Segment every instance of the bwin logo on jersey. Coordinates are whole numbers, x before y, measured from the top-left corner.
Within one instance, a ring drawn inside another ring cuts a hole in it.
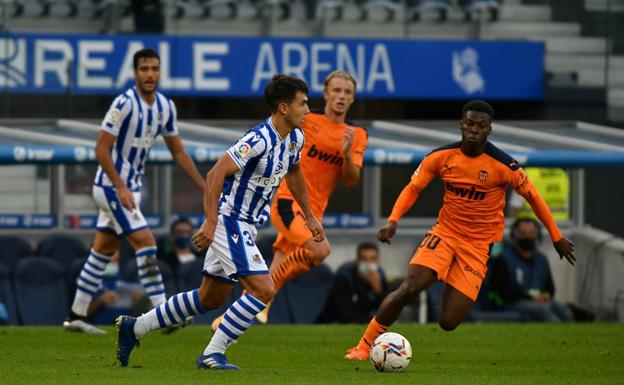
[[[471,95],[477,92],[483,92],[485,89],[485,81],[480,72],[479,65],[478,66],[479,55],[477,51],[471,47],[467,47],[462,52],[453,52],[452,75],[454,80],[467,94]]]
[[[0,85],[13,88],[27,85],[26,74],[26,40],[24,39],[0,38]]]

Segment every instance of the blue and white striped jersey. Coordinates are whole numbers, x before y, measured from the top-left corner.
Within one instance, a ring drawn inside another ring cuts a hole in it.
[[[144,166],[154,139],[160,134],[164,136],[172,136],[178,134],[176,119],[177,114],[174,102],[158,92],[152,106],[142,99],[138,91],[133,86],[115,99],[102,122],[101,129],[115,135],[117,139],[111,150],[112,160],[119,175],[129,189],[133,191],[140,191],[141,185],[141,177],[144,172]],[[94,183],[99,186],[106,187],[114,186],[111,181],[100,166],[97,171]]]
[[[263,225],[268,218],[270,213],[270,207],[269,203],[282,179],[292,166],[300,161],[300,151],[304,143],[304,134],[300,128],[293,129],[287,137],[282,140],[269,118],[249,131],[227,150],[228,155],[233,159],[240,169],[236,174],[226,178],[219,203],[219,213],[249,223]]]

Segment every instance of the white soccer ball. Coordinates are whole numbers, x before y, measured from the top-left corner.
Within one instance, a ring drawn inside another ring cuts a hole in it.
[[[412,354],[411,346],[408,340],[400,334],[391,332],[383,334],[376,338],[372,345],[369,358],[375,369],[381,372],[399,372],[404,370],[409,364],[411,360]]]

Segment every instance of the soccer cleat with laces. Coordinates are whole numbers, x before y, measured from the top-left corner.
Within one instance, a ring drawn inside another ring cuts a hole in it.
[[[214,353],[207,355],[202,354],[196,359],[196,364],[197,368],[204,369],[227,370],[240,370],[238,366],[229,363],[225,355],[221,353]]]
[[[369,358],[370,350],[368,349],[361,348],[359,345],[348,350],[346,355],[344,357],[345,360],[357,361],[368,360]]]
[[[130,355],[135,346],[139,346],[139,342],[134,333],[134,326],[136,322],[136,318],[128,316],[120,316],[116,319],[115,324],[117,331],[117,359],[121,366],[127,367]]]

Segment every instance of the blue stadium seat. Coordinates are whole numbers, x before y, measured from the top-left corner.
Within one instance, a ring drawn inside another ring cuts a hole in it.
[[[305,323],[309,324],[314,323],[324,307],[333,282],[333,274],[330,268],[326,264],[322,264],[313,268],[301,276],[284,286],[288,299],[294,323]]]
[[[435,20],[441,22],[446,20],[451,9],[450,0],[413,0],[407,2],[407,18],[416,21],[422,20],[426,18],[426,15],[435,15]]]
[[[68,293],[68,300],[70,301],[70,305],[73,300],[77,287],[77,279],[81,271],[83,266],[87,259],[87,257],[82,258],[78,258],[72,261],[68,267],[66,274]]]
[[[6,265],[9,270],[9,273],[12,273],[16,265],[19,260],[33,255],[33,251],[32,248],[28,242],[19,236],[0,236],[0,262]]]
[[[57,234],[45,238],[39,242],[35,253],[36,255],[53,259],[60,263],[62,266],[67,267],[77,258],[87,257],[89,253],[83,242],[79,239],[68,235]]]
[[[178,289],[182,292],[190,291],[199,287],[201,283],[203,277],[202,272],[204,260],[199,258],[190,262],[179,265],[175,273]]]
[[[39,257],[32,257],[21,260],[17,265],[15,270],[14,283],[17,305],[22,323],[26,325],[60,325],[68,312],[67,291],[65,276],[65,269],[57,262],[51,259]]]
[[[10,325],[17,325],[19,320],[18,315],[13,287],[11,280],[11,272],[8,266],[0,262],[0,301],[4,306],[7,312],[8,318],[7,323]]]
[[[157,259],[157,263],[160,270],[165,288],[165,294],[168,299],[171,296],[178,293],[178,288],[174,274],[172,269],[167,262]],[[121,266],[121,274],[124,280],[130,282],[138,282],[137,267],[136,260],[132,261],[129,261]]]

